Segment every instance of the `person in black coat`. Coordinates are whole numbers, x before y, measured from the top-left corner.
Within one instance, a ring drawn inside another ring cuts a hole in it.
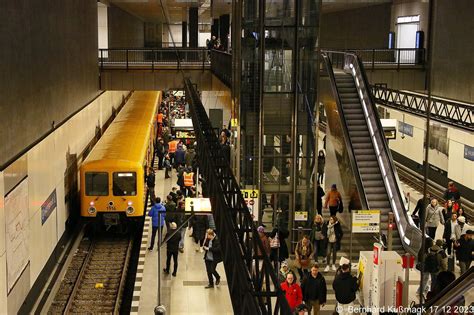
[[[358,287],[357,278],[351,275],[350,270],[350,264],[343,264],[341,268],[343,272],[338,275],[335,278],[332,286],[335,292],[336,299],[338,303],[338,309],[343,310],[342,312],[347,315],[348,307],[354,303],[353,302],[356,298],[356,294]]]
[[[325,193],[322,187],[321,187],[319,182],[318,181],[317,188],[317,211],[319,215],[322,215],[322,211],[323,205],[322,199],[325,195]]]
[[[220,276],[216,269],[217,264],[222,261],[220,243],[215,233],[212,229],[208,229],[206,233],[206,239],[203,247],[205,251],[204,258],[208,279],[208,284],[205,288],[214,288],[214,276],[216,279],[215,284],[219,286],[220,280]]]
[[[174,266],[172,276],[176,276],[177,271],[178,267],[178,261],[179,243],[181,239],[181,234],[178,232],[176,232],[177,226],[176,222],[170,222],[170,229],[167,233],[165,239],[168,239],[167,246],[167,254],[166,267],[162,270],[167,274],[169,274],[171,259],[173,257]],[[169,239],[167,238],[174,233]]]
[[[312,266],[310,274],[306,277],[304,279],[301,286],[303,295],[303,299],[306,303],[314,308],[314,314],[319,314],[320,307],[324,307],[326,302],[327,294],[326,282],[324,277],[319,271],[319,266],[316,264]]]
[[[196,251],[203,251],[202,246],[203,246],[206,235],[206,230],[209,228],[207,216],[200,215],[196,215],[191,218],[190,223],[191,228],[192,226],[193,232],[193,237],[196,243],[199,244],[199,248],[196,249]]]
[[[153,206],[154,202],[155,198],[156,200],[155,193],[155,173],[153,168],[151,167],[150,166],[147,177],[146,178],[147,191],[150,197],[150,205]]]

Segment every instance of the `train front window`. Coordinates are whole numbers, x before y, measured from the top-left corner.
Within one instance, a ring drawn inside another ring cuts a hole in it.
[[[136,187],[137,187],[136,172],[113,172],[113,194],[116,196],[134,196],[137,194]]]
[[[85,188],[87,196],[108,196],[108,173],[104,172],[85,172]]]

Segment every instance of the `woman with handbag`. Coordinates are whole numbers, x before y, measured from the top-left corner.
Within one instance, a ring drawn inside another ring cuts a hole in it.
[[[337,251],[340,250],[340,246],[343,234],[342,228],[336,216],[331,216],[328,223],[324,223],[323,228],[323,234],[327,243],[327,265],[324,271],[327,272],[330,270],[331,255],[332,253],[332,270],[336,271],[335,265],[336,261]]]
[[[319,214],[315,216],[311,227],[310,240],[314,247],[314,252],[313,257],[316,263],[318,263],[318,256],[321,256],[325,258],[324,246],[324,240],[325,238],[322,231],[324,223],[323,217]]]
[[[310,263],[311,258],[314,250],[309,238],[307,235],[304,235],[302,239],[298,242],[295,251],[296,263],[300,279],[301,282],[305,274],[309,273]]]

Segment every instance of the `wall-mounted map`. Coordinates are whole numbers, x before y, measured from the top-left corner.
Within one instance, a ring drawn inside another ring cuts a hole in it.
[[[5,197],[5,213],[6,235],[6,248],[7,270],[8,292],[12,289],[29,261],[29,243],[28,194],[28,180],[25,179],[12,191]]]

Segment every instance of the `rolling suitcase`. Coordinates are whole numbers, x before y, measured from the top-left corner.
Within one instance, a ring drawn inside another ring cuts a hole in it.
[[[451,254],[448,258],[448,271],[453,272],[454,272],[455,264],[455,255],[454,246],[454,242],[452,242],[451,247]]]

